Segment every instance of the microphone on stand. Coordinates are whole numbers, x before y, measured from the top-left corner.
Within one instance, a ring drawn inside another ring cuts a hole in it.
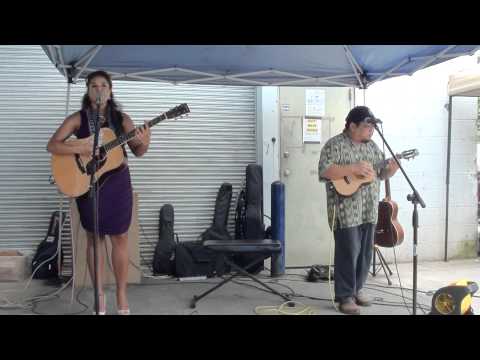
[[[372,117],[366,117],[364,121],[373,125],[377,124],[381,124],[383,123],[380,119]]]
[[[97,91],[96,101],[96,105],[99,106],[100,106],[102,98],[102,91],[100,90]]]

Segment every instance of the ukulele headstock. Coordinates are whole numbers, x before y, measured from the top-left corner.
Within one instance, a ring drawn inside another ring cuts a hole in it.
[[[406,150],[401,153],[396,155],[398,159],[402,159],[409,160],[414,158],[419,155],[419,151],[416,149],[408,149],[410,150]]]

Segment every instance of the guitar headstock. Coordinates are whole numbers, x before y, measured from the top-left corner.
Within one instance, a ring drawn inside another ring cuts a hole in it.
[[[409,150],[404,151],[399,155],[397,155],[397,158],[402,159],[409,160],[414,158],[419,155],[419,151],[416,149],[411,149]]]
[[[190,112],[188,105],[185,103],[183,103],[171,109],[165,113],[166,118],[168,119],[175,118],[188,113]]]

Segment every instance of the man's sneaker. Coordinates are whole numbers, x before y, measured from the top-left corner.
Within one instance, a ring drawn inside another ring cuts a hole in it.
[[[371,306],[372,303],[370,298],[367,296],[361,291],[359,291],[355,297],[356,303],[357,304],[361,306]]]
[[[360,309],[352,298],[348,298],[344,299],[340,304],[339,309],[342,313],[350,315],[359,315],[360,313]]]

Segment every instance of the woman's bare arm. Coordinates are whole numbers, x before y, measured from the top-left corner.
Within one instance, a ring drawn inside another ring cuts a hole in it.
[[[150,136],[151,132],[149,127],[145,125],[146,127],[137,129],[137,136],[129,141],[128,144],[131,150],[135,156],[140,157],[144,155],[147,151],[149,146],[150,140]],[[125,133],[128,133],[136,128],[132,120],[127,114],[123,113],[123,125]]]
[[[80,128],[81,120],[80,113],[76,112],[65,119],[62,124],[51,137],[47,145],[47,151],[53,154],[65,154],[63,155],[74,154],[89,155],[92,153],[93,143],[89,142],[79,142],[73,141],[65,142],[74,132]]]

